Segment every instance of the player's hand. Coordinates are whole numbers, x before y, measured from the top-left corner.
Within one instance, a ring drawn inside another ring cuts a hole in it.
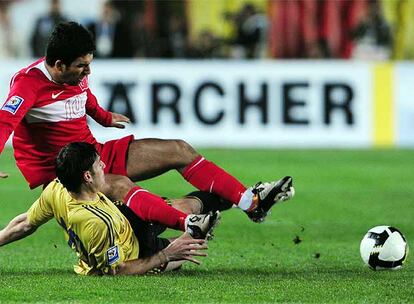
[[[7,178],[8,176],[8,174],[3,172],[0,172],[0,178]]]
[[[112,120],[111,127],[121,128],[122,130],[126,126],[120,123],[130,123],[130,119],[127,117],[121,114],[115,113],[111,113],[112,115]]]
[[[208,248],[205,240],[201,239],[194,239],[185,237],[185,238],[180,237],[176,239],[167,246],[163,251],[167,258],[171,261],[186,260],[194,263],[200,265],[200,261],[196,260],[193,256],[207,256],[207,253],[199,251],[202,250],[207,250]]]

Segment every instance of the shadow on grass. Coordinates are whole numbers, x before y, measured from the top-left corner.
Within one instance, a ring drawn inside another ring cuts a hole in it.
[[[338,268],[322,268],[318,269],[312,268],[304,269],[267,269],[250,267],[242,268],[225,268],[218,268],[202,270],[192,269],[182,269],[177,271],[167,272],[161,275],[155,275],[168,278],[189,278],[194,277],[208,279],[222,279],[226,277],[235,277],[256,278],[260,277],[267,278],[286,279],[293,278],[297,279],[299,278],[303,279],[319,277],[327,278],[331,277],[335,279],[352,279],[356,277],[363,278],[371,278],[380,276],[391,272],[375,272],[365,268],[356,268],[352,269]],[[29,270],[25,271],[11,270],[0,270],[0,277],[4,278],[8,276],[16,278],[20,277],[25,278],[29,276],[42,277],[59,277],[63,276],[74,277],[86,277],[75,274],[72,269],[65,269],[52,268],[43,270]],[[154,277],[154,275],[147,275],[150,277]],[[90,276],[95,278],[100,276]]]
[[[194,277],[216,279],[227,277],[243,277],[247,278],[268,277],[288,279],[289,278],[311,278],[319,276],[323,277],[346,278],[354,278],[355,276],[368,278],[373,277],[375,273],[381,273],[379,272],[374,272],[368,269],[363,268],[357,269],[316,269],[312,268],[308,269],[272,269],[266,270],[262,268],[247,267],[245,268],[221,268],[205,270],[186,269],[163,274],[169,277]]]

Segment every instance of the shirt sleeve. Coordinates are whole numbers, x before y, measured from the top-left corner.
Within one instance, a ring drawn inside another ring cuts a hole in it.
[[[107,127],[111,125],[112,121],[112,116],[111,112],[105,110],[98,104],[97,99],[92,93],[88,87],[87,92],[86,113],[91,117],[98,123],[102,125]]]
[[[9,93],[6,100],[0,108],[0,153],[1,153],[7,140],[20,122],[36,101],[36,83],[28,76],[23,76],[18,74],[13,77],[11,84]]]
[[[52,206],[52,197],[50,191],[47,187],[29,209],[27,213],[27,218],[28,216],[29,223],[37,227],[45,223],[54,217]]]

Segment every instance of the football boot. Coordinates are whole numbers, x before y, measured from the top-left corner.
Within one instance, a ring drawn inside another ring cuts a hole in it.
[[[218,225],[220,218],[220,214],[219,210],[214,212],[210,212],[207,214],[192,214],[188,215],[185,221],[185,227],[187,232],[195,239],[205,239],[210,240],[214,237],[212,233],[214,228]]]
[[[249,218],[253,221],[259,223],[263,222],[268,214],[270,213],[270,209],[277,203],[283,201],[289,200],[294,196],[295,190],[294,190],[292,177],[286,176],[281,179],[277,181],[269,182],[259,182],[252,188],[253,195],[254,193],[252,206],[249,209],[245,211]]]

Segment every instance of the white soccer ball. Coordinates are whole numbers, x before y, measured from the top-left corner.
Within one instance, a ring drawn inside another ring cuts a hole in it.
[[[374,270],[380,270],[391,269],[393,270],[401,268],[408,255],[408,245],[404,236],[398,229],[390,226],[376,226],[368,231],[363,238],[360,245],[360,253],[363,260],[367,266]]]

